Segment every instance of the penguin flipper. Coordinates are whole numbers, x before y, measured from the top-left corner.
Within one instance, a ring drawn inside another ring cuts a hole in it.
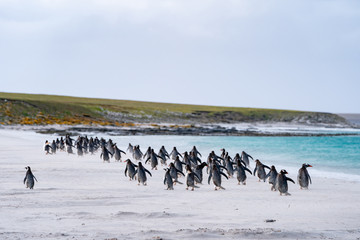
[[[177,169],[176,168],[176,172],[182,174],[184,176],[186,175],[181,171]]]
[[[290,178],[286,177],[286,180],[293,182],[295,185],[295,182]]]
[[[145,171],[152,177],[152,176],[151,172],[144,168]]]
[[[269,169],[270,171],[271,168],[266,165],[263,165],[263,167]]]
[[[126,166],[125,171],[125,176],[127,176],[127,174],[128,168]]]
[[[26,175],[23,181],[24,185],[25,184],[27,176]]]
[[[31,176],[37,181],[35,182],[39,182],[38,181],[34,175]]]
[[[173,181],[180,184],[184,184],[183,183],[177,180]]]
[[[309,174],[307,174],[310,182],[311,185],[312,183],[312,182],[311,178]]]
[[[257,169],[257,167],[255,167],[253,174],[255,176]]]
[[[250,171],[249,169],[245,167],[244,169],[250,173],[252,175],[251,169]]]
[[[222,172],[219,173],[222,175],[227,179],[229,178],[226,176],[227,175]]]

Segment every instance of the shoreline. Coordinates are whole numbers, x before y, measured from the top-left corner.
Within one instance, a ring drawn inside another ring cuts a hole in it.
[[[116,126],[97,126],[81,125],[0,125],[0,129],[29,130],[44,134],[51,134],[64,135],[69,132],[72,135],[79,135],[89,133],[101,133],[115,136],[148,135],[168,135],[191,136],[276,136],[287,137],[298,136],[302,137],[341,136],[353,136],[360,135],[360,129],[355,127],[351,128],[347,126],[319,125],[290,124],[278,123],[255,123],[227,124],[218,124],[174,125],[165,123],[159,124],[140,124],[140,123],[133,126],[122,127]]]

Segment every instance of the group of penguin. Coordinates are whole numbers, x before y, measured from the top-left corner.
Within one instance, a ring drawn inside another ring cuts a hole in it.
[[[139,184],[147,185],[147,174],[152,176],[151,172],[144,167],[141,160],[145,160],[145,164],[149,163],[152,170],[157,170],[159,163],[165,167],[164,185],[166,185],[168,190],[174,190],[175,183],[182,184],[178,179],[182,176],[185,176],[186,189],[194,190],[203,181],[203,170],[205,167],[208,174],[208,184],[212,181],[216,190],[221,189],[226,190],[222,185],[222,177],[228,179],[234,177],[235,173],[239,185],[246,185],[247,172],[252,175],[256,174],[260,181],[268,181],[271,186],[271,191],[279,191],[281,195],[290,195],[288,192],[288,181],[295,183],[292,179],[287,177],[288,172],[284,169],[277,173],[275,166],[268,167],[257,159],[255,160],[256,166],[253,172],[249,169],[250,163],[249,159],[253,157],[244,151],[241,154],[237,153],[233,158],[229,156],[228,152],[223,148],[220,156],[216,155],[214,151],[210,152],[207,158],[207,162],[202,162],[200,158],[202,156],[195,146],[188,152],[180,153],[175,146],[169,154],[163,145],[156,155],[154,148],[148,147],[147,151],[143,155],[139,145],[133,146],[130,142],[127,151],[137,163],[137,165],[129,159],[125,160],[126,163],[125,174],[131,180],[137,180]],[[55,154],[57,150],[65,151],[69,154],[74,154],[72,148],[76,148],[78,157],[88,153],[93,154],[99,150],[101,150],[100,158],[105,162],[110,162],[110,156],[115,158],[116,161],[122,161],[122,153],[127,154],[118,148],[114,142],[110,139],[109,140],[79,136],[76,140],[72,139],[69,134],[51,142],[46,141],[44,148],[46,154]],[[312,166],[308,164],[303,164],[299,170],[297,179],[301,189],[308,189],[309,183],[312,184],[307,168]],[[34,185],[34,179],[37,181],[28,165],[24,182],[28,188],[32,189]],[[167,160],[173,161],[168,165]],[[267,173],[265,169],[270,169]]]

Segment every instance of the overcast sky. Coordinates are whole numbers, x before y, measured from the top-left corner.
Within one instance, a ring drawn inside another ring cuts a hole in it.
[[[360,112],[360,1],[302,0],[291,1],[223,0],[214,1],[210,0],[138,0],[118,1],[92,0],[66,1],[52,0],[32,1],[0,0],[0,91],[49,94],[192,104],[320,111],[342,113]]]

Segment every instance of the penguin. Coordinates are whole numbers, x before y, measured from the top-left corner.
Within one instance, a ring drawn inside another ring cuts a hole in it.
[[[127,149],[127,151],[131,154],[133,154],[134,150],[134,148],[132,144],[130,142]]]
[[[182,172],[183,172],[183,166],[181,165],[187,165],[181,161],[180,162],[179,156],[176,156],[176,158],[174,162],[174,165],[176,169]]]
[[[191,165],[186,165],[185,170],[186,168],[187,173],[186,176],[186,186],[187,184],[186,190],[188,190],[190,186],[192,188],[191,191],[194,191],[194,188],[200,188],[197,186],[195,186],[195,179],[196,177],[199,181],[199,178],[192,170],[190,166]]]
[[[204,162],[202,163],[201,164],[196,166],[194,169],[194,173],[197,174],[197,175],[199,179],[196,179],[195,177],[195,182],[201,184],[202,184],[203,177],[203,173],[202,171],[205,166],[208,166],[208,164]]]
[[[288,186],[287,181],[290,181],[294,183],[295,185],[295,183],[292,179],[285,176],[285,174],[287,174],[289,173],[285,170],[281,170],[279,174],[277,175],[276,182],[276,188],[280,193],[280,195],[284,194],[286,195],[290,195],[292,194],[288,193]]]
[[[113,143],[112,139],[109,139],[107,143],[106,142],[106,147],[111,154],[114,155],[115,150],[114,147],[115,144]]]
[[[257,175],[259,179],[259,181],[262,180],[265,182],[266,178],[266,173],[265,168],[270,169],[269,167],[261,163],[260,160],[257,159],[255,162],[256,162],[256,166],[254,170],[254,175],[255,177],[256,171],[258,172]]]
[[[136,181],[136,176],[137,170],[134,168],[139,166],[135,165],[137,164],[132,163],[130,159],[127,159],[126,162],[125,175],[126,177],[128,172],[128,174],[130,179],[128,180],[132,180],[135,179]]]
[[[235,170],[237,174],[238,185],[243,184],[241,185],[246,185],[246,178],[247,178],[245,170],[246,171],[248,171],[252,176],[252,174],[251,170],[250,170],[246,167],[244,162],[238,158],[236,162],[237,164]],[[244,163],[244,167],[242,164],[240,163]]]
[[[170,175],[173,179],[174,180],[174,184],[177,183],[182,184],[182,183],[178,181],[178,176],[181,175],[185,176],[183,172],[179,170],[175,167],[174,163],[170,163],[169,167],[169,171]]]
[[[83,150],[83,145],[82,147],[81,142],[76,142],[77,155],[79,156],[83,156],[84,151]]]
[[[54,141],[56,140],[53,140],[51,146],[51,150],[52,154],[56,154],[57,146],[56,142]]]
[[[197,157],[197,155],[201,155],[199,156],[202,157],[201,153],[197,150],[196,146],[193,146],[192,151],[191,149],[190,153],[193,152],[195,156],[196,155]]]
[[[148,173],[152,178],[152,174],[145,168],[143,166],[141,162],[138,163],[137,176],[138,180],[138,184],[139,186],[141,182],[143,185],[147,185],[146,181],[147,181],[146,173]]]
[[[224,166],[226,167],[229,179],[230,178],[232,178],[234,173],[234,170],[233,165],[236,164],[232,162],[230,156],[228,156],[225,158],[225,162]]]
[[[156,154],[155,153],[153,149],[152,150],[152,151],[150,155],[145,162],[145,164],[150,160],[151,165],[152,169],[153,171],[153,169],[157,170],[158,161],[158,157],[159,158],[161,157]]]
[[[245,163],[247,168],[249,165],[250,167],[249,162],[249,157],[253,160],[252,156],[251,156],[244,151],[242,151],[241,155],[242,159]]]
[[[141,146],[138,145],[134,146],[133,151],[133,159],[140,161],[143,155],[143,154],[140,149],[140,147]]]
[[[300,186],[300,189],[308,189],[309,183],[312,184],[311,178],[307,170],[307,167],[312,167],[311,165],[307,164],[304,163],[300,169],[299,168],[297,179]]]
[[[47,155],[48,154],[53,154],[49,151],[51,150],[52,152],[52,148],[48,140],[45,141],[44,149]]]
[[[269,172],[266,176],[269,180],[268,179],[269,184],[273,185],[271,187],[271,191],[276,191],[275,184],[276,186],[276,180],[278,173],[274,165],[272,165]]]
[[[66,133],[65,140],[65,144],[67,145],[74,146],[73,143],[74,139],[69,136],[71,135],[67,134]]]
[[[225,148],[220,149],[221,153],[222,152],[220,156],[223,158],[225,158],[226,152]]]
[[[143,156],[143,159],[147,159],[151,154],[152,150],[153,149],[149,146],[147,150]]]
[[[165,148],[166,147],[162,146],[159,151],[163,152],[166,157],[169,158],[170,158],[169,154]]]
[[[208,184],[210,184],[211,177],[213,179],[214,187],[215,185],[215,190],[221,189],[225,190],[226,189],[221,186],[221,175],[222,175],[227,179],[229,178],[215,166],[217,165],[213,165],[208,178]]]
[[[108,150],[105,146],[102,146],[102,152],[100,156],[100,158],[102,158],[104,163],[105,161],[110,162],[110,158],[109,155],[110,153],[111,157],[113,156]]]
[[[88,151],[93,155],[95,151],[95,143],[93,138],[91,137],[88,144]]]
[[[176,147],[173,147],[173,149],[169,155],[170,159],[172,160],[176,160],[177,156],[181,156],[179,157],[183,158],[181,154],[177,151]]]
[[[164,152],[163,148],[161,148],[158,153],[158,157],[159,155],[161,165],[163,165],[167,166],[167,165],[166,161],[169,155],[168,154],[165,149],[165,151]]]
[[[188,156],[189,159],[191,163],[192,168],[193,167],[195,167],[199,164],[197,163],[201,163],[201,159],[193,152],[190,152]]]
[[[33,174],[30,167],[28,166],[24,168],[27,169],[26,175],[23,181],[24,183],[25,185],[26,183],[26,188],[33,189],[35,183],[34,180],[35,179],[37,183],[38,181],[34,175]]]
[[[115,143],[113,147],[114,149],[114,157],[116,161],[120,161],[121,163],[121,153],[127,154],[125,152],[119,149],[116,145]]]
[[[167,171],[165,173],[164,181],[164,185],[167,185],[167,189],[165,190],[174,190],[174,186],[173,188],[174,183],[172,178],[170,174],[170,169],[168,168],[163,170]]]
[[[65,151],[65,143],[63,139],[63,137],[60,137],[62,138],[58,141],[60,141],[59,144],[59,148],[61,151]]]

